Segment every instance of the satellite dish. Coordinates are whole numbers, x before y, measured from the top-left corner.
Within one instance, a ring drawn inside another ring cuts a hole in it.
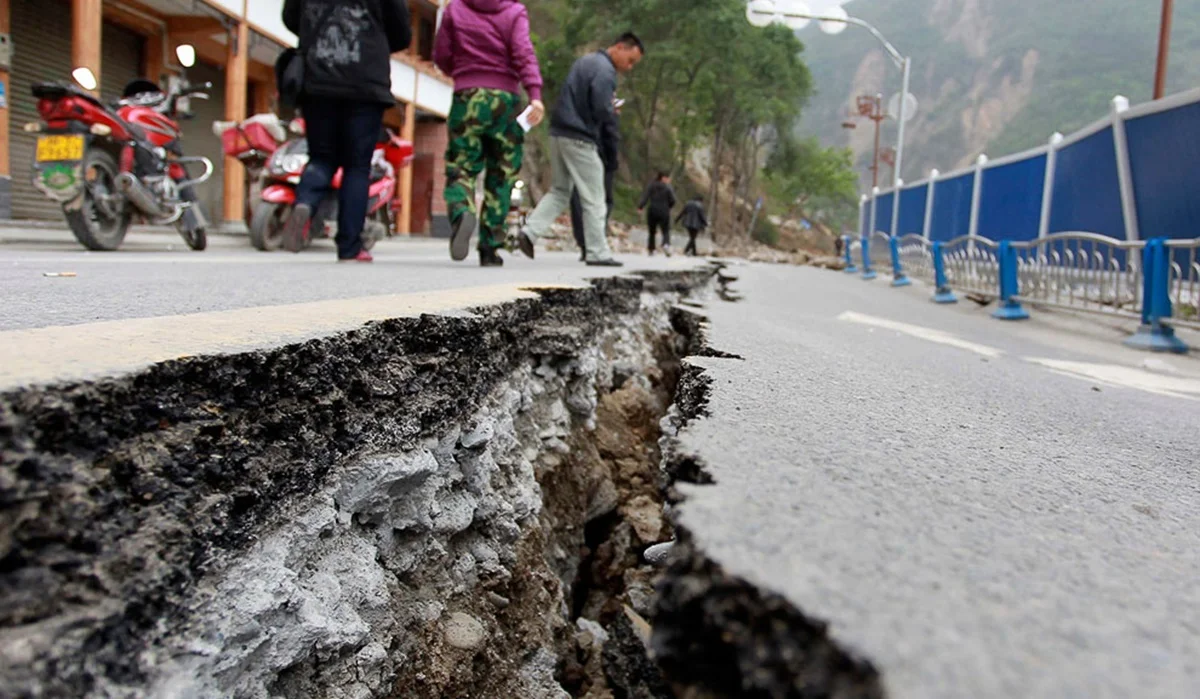
[[[837,35],[844,31],[849,25],[844,21],[820,21],[819,26],[823,33],[831,35]],[[847,11],[842,6],[838,5],[824,12],[824,16],[841,20],[845,20],[849,18]]]
[[[774,0],[751,0],[747,6],[747,21],[754,26],[762,28],[768,26],[775,21],[775,13],[776,9]]]
[[[920,104],[912,93],[907,93],[904,105],[904,121],[906,122],[912,119],[917,113]],[[900,94],[896,93],[889,101],[887,111],[889,118],[899,121],[900,115]]]

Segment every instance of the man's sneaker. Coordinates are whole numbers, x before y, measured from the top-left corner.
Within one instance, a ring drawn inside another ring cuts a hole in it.
[[[672,248],[668,245],[663,245],[663,253],[666,257],[670,257],[674,254]]]
[[[373,263],[374,259],[370,251],[362,250],[354,258],[339,258],[338,263]]]
[[[586,262],[587,266],[598,267],[623,267],[625,264],[612,258],[604,260],[590,260]]]
[[[518,247],[523,254],[530,259],[535,259],[535,248],[533,240],[524,229],[518,233],[517,239]]]
[[[466,211],[453,226],[452,236],[450,242],[450,251],[453,261],[463,261],[469,256],[471,238],[475,230],[477,222],[476,216],[471,211]]]
[[[283,228],[282,236],[285,249],[294,253],[299,253],[306,245],[312,217],[312,208],[304,204],[299,204],[294,207]]]
[[[497,248],[480,248],[479,253],[480,267],[503,267],[504,261],[498,253]]]

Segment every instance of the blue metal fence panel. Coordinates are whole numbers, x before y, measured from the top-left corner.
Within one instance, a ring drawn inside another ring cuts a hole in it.
[[[1123,216],[1113,130],[1110,126],[1060,150],[1057,155],[1050,219],[1050,233],[1074,231],[1097,233],[1124,240],[1126,236]]]
[[[932,217],[930,240],[944,242],[969,233],[971,207],[975,175],[973,171],[949,179],[937,181],[935,185],[933,219]]]
[[[927,201],[928,183],[920,186],[902,190],[900,196],[900,214],[897,235],[901,236],[911,234],[922,235],[924,231],[925,214]]]
[[[875,225],[875,231],[891,234],[893,206],[895,197],[893,193],[879,195],[878,200],[877,211]]]
[[[1126,121],[1126,128],[1141,237],[1148,239],[1157,237],[1192,238],[1200,236],[1200,156],[1200,102]]]
[[[978,235],[994,240],[1025,241],[1036,239],[1039,234],[1047,157],[1044,153],[1033,157],[983,170]]]

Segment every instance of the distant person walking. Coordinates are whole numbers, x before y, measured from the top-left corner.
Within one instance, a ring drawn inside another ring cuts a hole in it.
[[[299,103],[306,125],[309,161],[297,189],[295,206],[283,230],[284,244],[290,251],[299,252],[306,244],[313,212],[328,193],[337,169],[343,169],[342,183],[339,193],[337,246],[339,262],[373,262],[372,256],[363,246],[362,236],[368,207],[371,165],[385,110],[396,103],[391,91],[391,54],[408,48],[411,40],[411,27],[407,4],[402,0],[285,0],[282,15],[285,26],[299,37],[300,52],[295,60],[304,60],[304,82]]]
[[[613,257],[605,235],[604,166],[599,150],[603,126],[615,118],[613,103],[618,72],[630,72],[644,55],[644,46],[636,35],[629,33],[622,36],[606,50],[584,56],[575,62],[562,86],[551,120],[552,188],[532,213],[518,240],[523,254],[534,258],[536,239],[547,232],[554,221],[569,205],[572,188],[578,190],[583,206],[587,264],[595,266],[622,266]]]
[[[504,263],[496,251],[503,246],[512,190],[522,166],[525,131],[517,120],[523,109],[519,91],[523,85],[531,103],[530,126],[537,126],[543,119],[545,110],[541,99],[543,81],[530,34],[528,14],[525,6],[516,0],[454,0],[447,7],[435,41],[434,58],[436,65],[456,82],[449,120],[449,142],[446,152],[446,181],[444,193],[452,226],[451,258],[459,262],[467,257],[476,223],[480,224],[479,258],[481,266],[500,266]],[[476,178],[486,171],[483,208],[478,217],[473,209]]]
[[[648,231],[648,246],[649,254],[654,255],[656,248],[656,230],[661,231],[663,252],[667,255],[671,255],[670,238],[671,214],[677,202],[675,193],[671,185],[671,179],[668,173],[659,172],[655,181],[647,187],[638,206],[639,213],[646,211]]]
[[[605,230],[607,235],[609,221],[614,207],[614,194],[615,176],[619,166],[619,155],[620,139],[618,123],[624,100],[614,99],[614,117],[613,121],[606,122],[602,130],[599,149],[604,166],[604,178],[606,213]],[[581,253],[581,261],[587,261],[587,249],[584,231],[584,222],[582,201],[576,189],[571,196],[571,215],[573,234]]]
[[[698,256],[697,241],[698,234],[709,226],[707,219],[702,196],[696,196],[686,204],[677,219],[688,232],[689,240],[684,252],[685,255]]]

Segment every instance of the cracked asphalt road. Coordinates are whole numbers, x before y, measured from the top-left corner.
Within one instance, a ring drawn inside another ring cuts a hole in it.
[[[784,595],[805,613],[828,622],[834,639],[877,664],[891,698],[1200,697],[1200,439],[1200,374],[1196,360],[1152,358],[1120,347],[1118,333],[1095,321],[1035,312],[1035,322],[1016,326],[996,321],[968,303],[949,310],[927,302],[928,289],[895,290],[843,274],[804,268],[744,266],[731,269],[744,302],[710,304],[710,345],[746,359],[699,359],[714,380],[709,417],[695,421],[682,436],[684,448],[701,456],[717,485],[687,487],[681,517],[706,553],[731,572]]]

